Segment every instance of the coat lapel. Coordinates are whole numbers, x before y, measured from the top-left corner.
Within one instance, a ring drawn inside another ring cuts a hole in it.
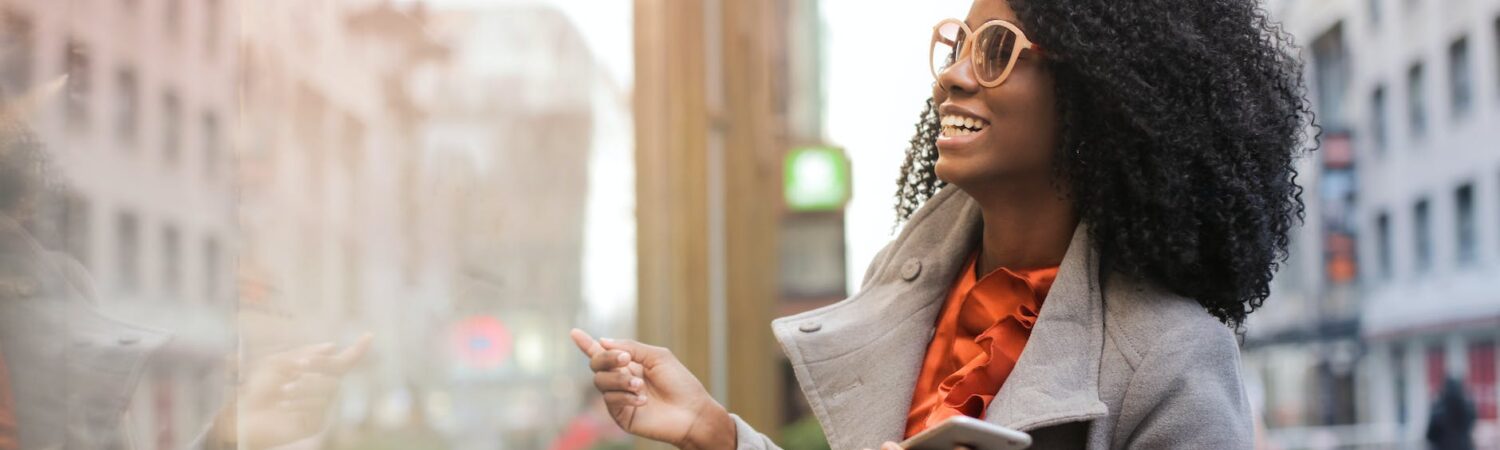
[[[1099,373],[1104,345],[1104,305],[1099,282],[1099,258],[1089,239],[1086,225],[1079,224],[1059,269],[1057,278],[1044,303],[1026,346],[1014,369],[986,411],[985,421],[1024,431],[1063,423],[1091,420],[1108,414],[1108,408],[1099,398]]]
[[[982,222],[976,202],[951,185],[936,194],[914,214],[894,241],[872,263],[870,278],[861,291],[841,303],[773,321],[773,329],[787,355],[810,406],[834,449],[875,448],[883,441],[901,441],[915,384],[946,293],[978,239]],[[1102,337],[1102,304],[1098,300],[1096,257],[1090,248],[1083,226],[1078,228],[1022,358],[986,414],[986,420],[1022,430],[1074,420],[1086,420],[1107,413],[1098,396],[1097,379]]]

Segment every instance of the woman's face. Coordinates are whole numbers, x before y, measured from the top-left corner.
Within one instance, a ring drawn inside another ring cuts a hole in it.
[[[1009,75],[1002,84],[988,88],[981,86],[975,75],[972,58],[966,58],[939,72],[933,95],[941,119],[965,118],[978,119],[982,128],[977,132],[956,133],[952,127],[944,127],[936,142],[939,156],[935,169],[938,177],[973,194],[975,190],[1015,181],[1050,181],[1052,157],[1057,141],[1058,118],[1055,107],[1054,80],[1035,51],[1023,51]],[[1020,26],[1020,22],[1006,0],[975,0],[965,21],[971,31],[994,19],[1002,19]]]

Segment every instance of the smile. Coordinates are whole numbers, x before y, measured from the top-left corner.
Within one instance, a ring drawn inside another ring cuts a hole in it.
[[[988,126],[987,122],[981,119],[959,115],[950,114],[941,116],[941,135],[944,137],[955,137],[966,136],[978,133],[982,131]]]

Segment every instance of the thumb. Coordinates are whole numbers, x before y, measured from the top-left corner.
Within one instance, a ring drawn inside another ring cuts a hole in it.
[[[633,360],[647,367],[652,367],[659,363],[670,360],[674,357],[669,349],[662,347],[654,346],[627,339],[615,339],[601,338],[599,341],[603,348],[610,350],[621,350],[630,354]]]

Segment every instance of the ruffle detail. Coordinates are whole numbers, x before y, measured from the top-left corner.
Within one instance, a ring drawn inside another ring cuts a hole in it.
[[[958,415],[980,418],[1014,368],[1037,320],[1044,299],[1056,275],[1056,267],[1021,271],[1000,268],[980,279],[963,299],[958,319],[961,335],[975,336],[973,342],[979,349],[978,353],[945,378],[937,388],[942,400],[927,417],[926,423],[929,428],[951,417]]]

